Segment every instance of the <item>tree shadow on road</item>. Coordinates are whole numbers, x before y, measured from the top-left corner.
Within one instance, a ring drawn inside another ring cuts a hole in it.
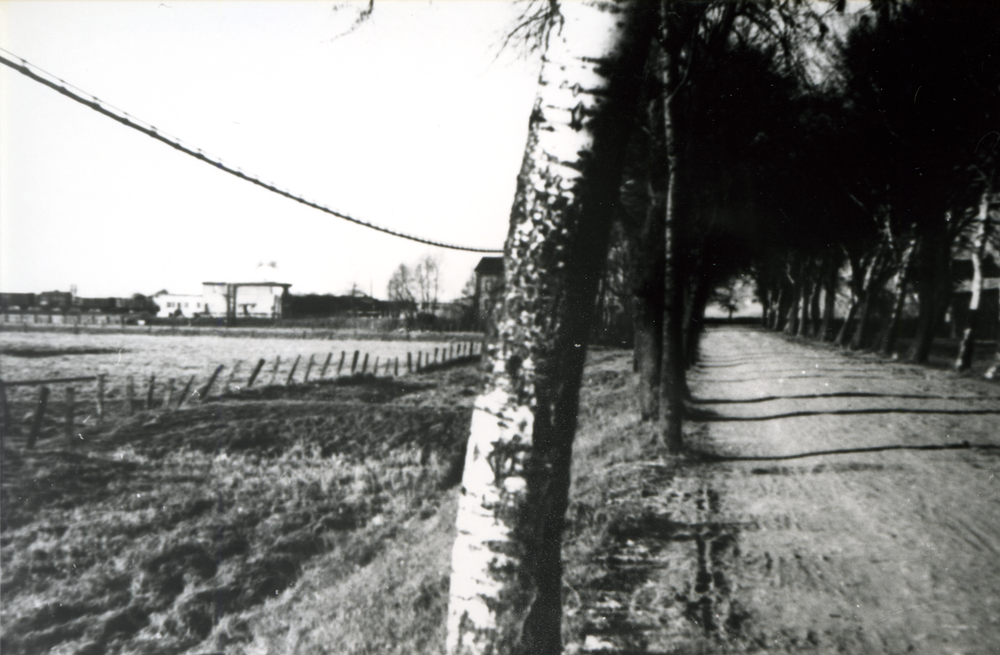
[[[972,395],[950,396],[927,394],[890,394],[867,392],[833,392],[831,393],[776,395],[745,399],[719,398],[696,398],[691,400],[692,404],[745,404],[765,402],[780,400],[788,400],[834,398],[890,398],[940,400],[1000,400],[1000,396],[976,396]]]

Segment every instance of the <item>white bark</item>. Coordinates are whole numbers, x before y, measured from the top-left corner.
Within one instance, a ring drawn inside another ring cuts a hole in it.
[[[539,556],[539,545],[558,540],[568,487],[569,457],[587,326],[579,317],[591,314],[597,278],[588,274],[603,263],[611,202],[606,197],[616,190],[615,169],[604,165],[620,147],[623,160],[625,140],[618,137],[624,121],[614,113],[629,104],[628,95],[609,92],[623,67],[631,73],[638,50],[629,47],[637,9],[627,4],[573,1],[560,5],[563,23],[552,31],[544,60],[506,246],[504,303],[498,322],[498,344],[489,351],[494,366],[485,393],[476,400],[463,475],[452,564],[446,647],[449,654],[549,651],[558,650],[558,582],[553,616],[526,624],[543,589],[552,612],[552,580],[537,581],[554,567],[559,572],[558,548]],[[520,639],[529,628],[543,632],[542,639]],[[603,227],[605,244],[592,243]],[[614,88],[638,87],[638,82],[629,81]]]

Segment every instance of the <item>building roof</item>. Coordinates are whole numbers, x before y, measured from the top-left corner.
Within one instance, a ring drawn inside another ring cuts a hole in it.
[[[484,275],[504,275],[504,261],[503,257],[483,257],[474,270],[476,273]]]

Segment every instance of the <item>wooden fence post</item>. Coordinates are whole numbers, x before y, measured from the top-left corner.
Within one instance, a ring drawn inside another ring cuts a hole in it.
[[[319,377],[320,380],[324,379],[325,375],[332,360],[333,352],[331,351],[328,355],[321,369]]]
[[[153,408],[154,402],[155,374],[151,374],[149,379],[146,397],[145,402],[145,408],[150,411]]]
[[[251,387],[256,379],[265,363],[265,359],[261,358],[258,362],[251,375],[249,379],[248,378],[247,388]]]
[[[306,370],[304,374],[303,383],[307,383],[309,378],[310,372],[314,365],[314,355],[310,355]]]
[[[215,370],[207,382],[198,393],[200,402],[203,403],[207,400],[209,392],[216,379],[225,366],[220,364]]]
[[[242,363],[242,360],[236,360],[233,366],[225,384],[223,391],[223,393],[229,393],[231,390],[231,386],[235,379],[235,377]]]
[[[380,357],[378,356],[377,355],[372,369],[373,370],[373,374],[377,376],[378,374],[378,369]]]
[[[398,355],[395,359],[394,372],[394,377],[399,377],[399,360]]]
[[[341,374],[342,369],[345,361],[346,351],[342,351],[342,353],[337,369],[337,376],[339,377]]]
[[[412,353],[408,352],[407,355],[407,370],[408,374],[413,372],[412,363]]]
[[[293,377],[295,373],[296,369],[301,357],[302,356],[298,355],[295,360],[288,376],[286,380],[286,387],[295,383]]]
[[[175,387],[175,379],[169,377],[163,407],[170,409],[171,405],[172,405]]]
[[[98,377],[97,406],[97,416],[99,422],[103,421],[105,410],[104,402],[105,390],[105,380],[106,374],[99,374]]]
[[[276,356],[276,361],[271,376],[270,385],[275,385],[276,378],[280,364],[280,356]]]
[[[66,437],[70,444],[74,444],[73,440],[75,424],[74,410],[75,400],[75,389],[72,387],[67,387],[66,392],[65,430]]]
[[[438,348],[434,348],[434,356],[433,363],[435,363],[435,365],[438,361]]]
[[[367,369],[368,361],[369,357],[368,353],[365,353],[361,374],[363,375],[366,373]]]
[[[134,379],[131,375],[127,377],[126,384],[126,411],[129,416],[134,414],[135,395],[134,388]]]
[[[418,355],[416,363],[416,372],[420,374],[422,367],[422,351],[418,351]]]
[[[355,373],[357,366],[359,355],[359,351],[355,350],[352,361],[351,368],[351,372],[352,376]]]
[[[31,429],[29,435],[26,447],[29,449],[33,449],[42,428],[44,417],[50,391],[47,386],[41,386],[38,403],[32,421]]]
[[[184,387],[181,393],[177,403],[177,408],[179,408],[183,405],[187,398],[191,388],[195,379],[195,375],[192,375]]]

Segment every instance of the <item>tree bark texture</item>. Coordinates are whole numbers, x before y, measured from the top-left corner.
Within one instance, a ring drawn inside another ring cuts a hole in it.
[[[651,199],[638,242],[636,256],[643,264],[638,268],[634,290],[634,317],[635,353],[639,376],[639,401],[642,420],[657,420],[659,416],[659,404],[663,335],[664,288],[663,269],[665,236],[664,230],[665,209],[662,203]]]
[[[463,476],[452,565],[446,647],[449,655],[473,653],[557,653],[561,651],[561,536],[568,497],[570,462],[581,378],[597,285],[605,261],[611,212],[616,201],[634,107],[650,37],[647,30],[656,24],[643,3],[575,2],[560,5],[563,22],[550,34],[505,248],[505,287],[497,338],[488,355],[492,370],[484,393],[475,402]]]
[[[832,341],[834,337],[833,330],[833,322],[835,318],[836,302],[836,295],[839,284],[838,265],[835,259],[831,259],[827,264],[824,275],[823,288],[824,297],[822,321],[820,329],[821,337],[821,341]]]
[[[661,431],[668,453],[679,454],[683,448],[684,397],[690,394],[687,388],[683,338],[684,298],[680,224],[684,189],[680,171],[680,157],[683,150],[679,141],[682,130],[678,130],[677,119],[681,113],[671,100],[679,80],[679,57],[661,47],[660,54],[660,75],[665,96],[663,106],[663,130],[667,162],[665,224],[663,355],[661,370],[661,399],[660,408],[662,424]],[[669,12],[669,3],[662,2],[662,12]]]
[[[954,365],[955,371],[965,371],[972,367],[977,326],[980,320],[980,304],[983,288],[982,263],[986,245],[990,191],[988,186],[982,197],[977,217],[971,252],[973,275],[971,282],[971,297],[967,317],[967,323],[963,331],[959,346],[959,351]]]

